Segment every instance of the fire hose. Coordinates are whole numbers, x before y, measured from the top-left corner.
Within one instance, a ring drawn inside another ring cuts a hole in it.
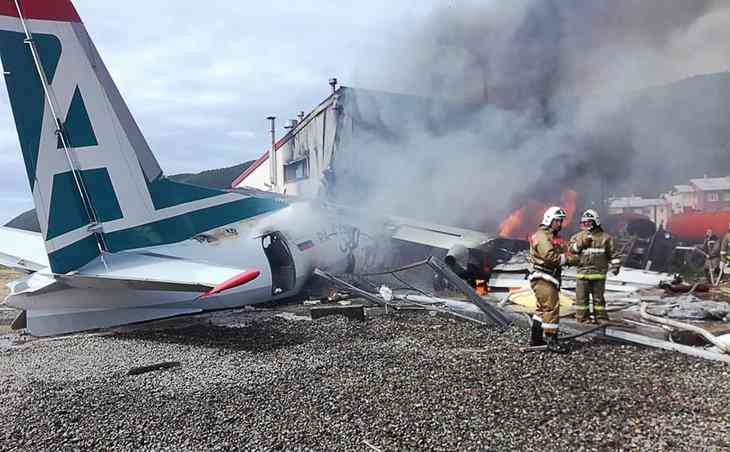
[[[617,326],[614,324],[608,323],[604,323],[593,327],[585,331],[571,335],[559,337],[559,341],[575,340],[580,337],[588,335],[604,329],[611,326]],[[540,346],[535,346],[523,347],[519,350],[524,353],[530,352],[545,351],[549,350],[547,345],[538,345]]]
[[[642,318],[653,322],[683,330],[693,332],[699,334],[719,349],[725,353],[730,353],[730,344],[726,344],[718,340],[718,338],[703,328],[693,325],[648,314],[647,309],[647,303],[641,303],[640,312]]]

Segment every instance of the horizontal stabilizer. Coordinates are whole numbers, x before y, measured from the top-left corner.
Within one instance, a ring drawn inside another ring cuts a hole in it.
[[[49,267],[48,257],[47,256],[43,238],[41,234],[8,227],[0,227],[0,265],[23,271],[34,272]]]
[[[67,275],[55,275],[56,279],[70,286],[81,288],[126,289],[198,292],[207,292],[222,283],[250,270],[242,267],[236,268],[162,254],[161,253],[143,252],[125,252],[105,256],[103,261],[98,258],[78,271]]]
[[[76,275],[56,275],[54,279],[70,287],[84,289],[119,289],[142,290],[168,291],[189,292],[206,292],[212,289],[212,285],[150,279],[123,279],[107,277]]]
[[[186,315],[201,313],[203,309],[162,307],[138,307],[91,311],[71,311],[66,313],[54,311],[48,312],[47,317],[42,311],[28,311],[27,325],[32,334],[36,336],[51,336],[89,330],[100,329]]]

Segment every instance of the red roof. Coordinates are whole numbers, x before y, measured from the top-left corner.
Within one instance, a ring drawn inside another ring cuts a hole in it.
[[[336,93],[332,93],[311,112],[303,120],[298,123],[296,128],[292,129],[274,145],[275,152],[277,151],[293,137],[298,129],[304,127],[311,122],[312,119],[317,116],[319,111],[334,97]],[[239,176],[231,184],[232,188],[235,188],[257,169],[266,161],[268,160],[269,155],[269,151],[267,150],[251,165]],[[339,87],[337,91],[338,92],[343,87]]]
[[[82,22],[76,10],[70,0],[20,0],[21,10],[25,19],[32,19],[71,22]],[[0,15],[14,17],[19,17],[15,2],[14,0],[0,1]]]
[[[231,187],[235,188],[266,161],[268,160],[269,156],[269,152],[267,149],[263,154],[240,175],[232,182]],[[288,134],[275,143],[275,151],[277,151],[290,139]]]

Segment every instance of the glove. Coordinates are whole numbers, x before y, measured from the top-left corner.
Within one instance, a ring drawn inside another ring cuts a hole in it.
[[[584,248],[588,248],[591,247],[593,238],[592,237],[591,235],[587,235],[583,240],[583,244],[582,244]]]
[[[618,259],[614,259],[611,261],[610,270],[611,270],[613,275],[616,276],[619,274],[621,261]]]
[[[574,254],[567,252],[561,255],[561,266],[576,266],[579,262],[579,257]]]

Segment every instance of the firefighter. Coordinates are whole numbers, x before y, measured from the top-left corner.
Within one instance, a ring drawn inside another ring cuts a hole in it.
[[[720,258],[718,237],[714,233],[712,229],[708,229],[702,246],[702,250],[706,256],[704,267],[706,277],[713,285],[716,277],[719,277],[720,271]]]
[[[720,279],[726,271],[726,267],[730,264],[730,222],[728,225],[728,232],[724,236],[721,242],[720,249],[720,256],[721,260],[720,267],[721,268]]]
[[[570,250],[578,256],[578,264],[576,288],[576,320],[580,323],[590,323],[589,299],[592,298],[594,319],[596,323],[609,320],[606,310],[605,296],[606,274],[610,269],[616,276],[620,269],[620,260],[614,256],[615,245],[613,237],[604,231],[601,226],[599,215],[595,210],[589,209],[584,212],[581,218],[581,230],[570,239]]]
[[[530,242],[530,261],[532,268],[529,280],[537,301],[536,306],[536,312],[533,318],[530,341],[530,346],[548,345],[548,350],[563,353],[568,351],[558,342],[559,324],[559,292],[561,284],[561,268],[566,265],[575,265],[577,259],[569,253],[565,244],[559,234],[566,216],[565,212],[562,208],[555,206],[549,208],[544,214],[542,222],[539,228],[531,238]]]

